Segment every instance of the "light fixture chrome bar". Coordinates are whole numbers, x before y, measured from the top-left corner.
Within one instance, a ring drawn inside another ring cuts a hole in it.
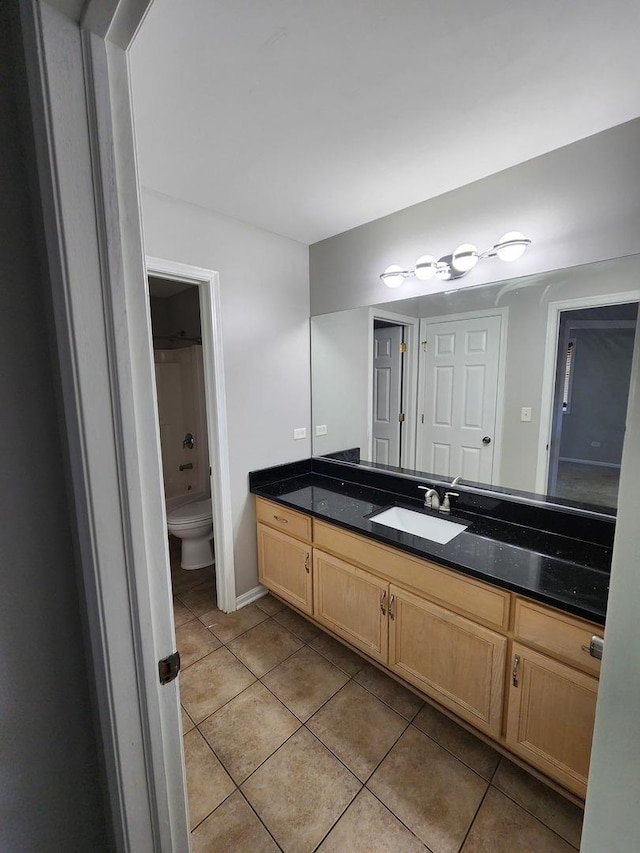
[[[498,256],[502,261],[515,261],[522,256],[532,241],[521,233],[513,231],[505,234],[491,247],[481,252],[472,244],[462,244],[450,255],[441,257],[438,261],[433,255],[424,255],[417,259],[414,269],[405,269],[398,265],[390,265],[379,277],[389,288],[397,288],[411,275],[425,281],[435,276],[443,281],[462,277],[475,267],[478,261]]]

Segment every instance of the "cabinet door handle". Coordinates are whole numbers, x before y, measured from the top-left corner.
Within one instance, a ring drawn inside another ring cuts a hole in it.
[[[386,615],[386,608],[385,610],[386,602],[386,598],[387,594],[386,591],[383,591],[381,597],[380,607],[383,615]]]
[[[596,659],[601,660],[603,652],[604,639],[596,635],[591,637],[590,644],[581,646],[582,650],[586,652]]]
[[[512,682],[514,687],[518,687],[518,669],[520,661],[520,656],[515,654],[514,658],[514,662],[512,672]]]
[[[395,620],[394,604],[395,606],[395,596],[391,594],[389,602],[389,616],[391,620]]]
[[[310,562],[309,553],[307,552],[305,556],[305,559],[304,564],[306,572],[309,573],[310,571]]]
[[[273,518],[277,521],[283,523],[288,523],[288,520],[282,516],[274,515]]]

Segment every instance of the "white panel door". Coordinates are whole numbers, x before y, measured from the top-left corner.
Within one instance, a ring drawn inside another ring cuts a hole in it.
[[[420,393],[422,405],[418,428],[418,468],[424,471],[448,477],[460,476],[464,479],[477,482],[492,483],[495,441],[496,406],[501,333],[501,317],[497,315],[436,323],[423,323],[421,339],[424,343],[421,366]]]
[[[373,379],[373,416],[372,420],[373,450],[373,462],[397,466],[400,464],[400,433],[401,427],[399,416],[402,410],[402,385],[401,381],[402,359],[400,348],[402,341],[402,326],[391,326],[374,329]]]

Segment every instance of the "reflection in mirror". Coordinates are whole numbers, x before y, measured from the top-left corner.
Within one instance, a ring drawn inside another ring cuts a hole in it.
[[[316,316],[311,319],[313,453],[318,456],[358,447],[361,461],[443,478],[462,477],[464,482],[552,497],[562,503],[596,506],[610,513],[615,509],[638,305],[638,256],[633,256],[518,279]]]

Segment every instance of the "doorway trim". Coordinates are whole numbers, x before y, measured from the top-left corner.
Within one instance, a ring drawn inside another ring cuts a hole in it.
[[[620,304],[640,301],[640,290],[580,297],[549,303],[548,312],[541,398],[540,426],[536,472],[535,493],[546,494],[550,460],[550,445],[553,427],[555,380],[557,367],[558,341],[561,313],[570,310]]]
[[[217,605],[219,609],[227,613],[237,610],[233,544],[233,526],[231,512],[231,487],[227,432],[226,402],[219,274],[215,271],[156,257],[146,256],[147,275],[184,282],[198,287],[199,297],[204,370],[207,434],[211,470],[210,479],[212,501]]]
[[[369,375],[367,397],[368,421],[367,427],[368,443],[368,458],[373,460],[373,395],[374,373],[373,363],[374,343],[374,320],[382,320],[392,322],[405,328],[407,335],[406,345],[405,380],[402,395],[402,404],[405,415],[405,427],[402,444],[400,466],[407,468],[415,468],[417,402],[419,318],[403,315],[371,307],[370,311],[368,335],[369,361],[368,371]]]

